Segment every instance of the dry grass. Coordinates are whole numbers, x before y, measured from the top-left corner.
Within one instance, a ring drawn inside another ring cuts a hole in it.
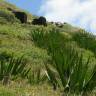
[[[2,86],[2,84],[0,84],[1,88],[0,86],[0,96],[61,96],[60,93],[61,95],[60,91],[54,91],[51,86],[50,86],[46,84],[35,86],[36,85],[32,86],[31,86],[27,84],[24,82],[20,82],[22,81],[18,82],[14,82],[7,86]]]

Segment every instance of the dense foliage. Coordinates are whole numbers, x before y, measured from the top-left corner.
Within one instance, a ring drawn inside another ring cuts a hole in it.
[[[30,70],[30,68],[27,69],[25,59],[24,61],[23,57],[18,58],[14,58],[14,56],[13,55],[9,56],[6,54],[5,53],[5,52],[1,54],[0,57],[1,57],[0,60],[0,80],[2,80],[4,85],[8,84],[9,80],[11,80],[13,78],[14,79],[15,78],[15,80],[17,76],[20,76],[24,78],[27,76]],[[15,77],[13,77],[14,75]]]
[[[28,12],[24,12],[27,14],[28,18],[28,22],[24,24],[21,24],[14,16],[14,15],[9,9],[21,11],[21,10],[2,0],[1,2],[0,0],[0,96],[54,96],[62,96],[62,92],[64,96],[79,96],[77,95],[84,96],[95,96],[96,92],[96,48],[95,50],[96,44],[96,39],[95,35],[89,33],[79,28],[73,27],[70,24],[66,23],[61,23],[62,27],[61,28],[58,22],[57,23],[58,27],[53,21],[53,23],[47,22],[47,26],[45,27],[41,25],[34,25],[29,21],[33,22],[31,20],[39,17],[37,16],[30,15]],[[6,85],[8,86],[3,86]]]
[[[49,80],[52,84],[54,89],[56,90],[56,87],[62,87],[64,88],[64,92],[67,92],[67,94],[72,93],[83,94],[87,92],[92,91],[96,86],[96,80],[95,82],[96,76],[96,64],[91,70],[89,66],[91,65],[90,60],[91,59],[90,57],[85,61],[83,57],[83,54],[77,50],[75,46],[71,46],[67,45],[70,40],[64,38],[64,35],[61,35],[63,34],[57,31],[52,29],[53,30],[45,33],[44,32],[39,30],[39,31],[32,32],[31,36],[36,44],[37,45],[42,48],[44,48],[48,50],[48,52],[52,58],[52,60],[51,64],[45,64],[46,69],[47,71],[47,75]],[[96,41],[95,40],[95,39],[91,37],[90,42],[93,42],[92,40]],[[85,39],[86,39],[87,33],[83,35],[85,35]],[[86,45],[89,43],[84,43],[86,47]],[[82,43],[80,42],[78,43],[82,45]],[[85,41],[88,42],[89,39]],[[75,37],[72,38],[75,39]],[[93,46],[94,42],[93,44],[91,43]],[[87,47],[88,49],[88,46]]]

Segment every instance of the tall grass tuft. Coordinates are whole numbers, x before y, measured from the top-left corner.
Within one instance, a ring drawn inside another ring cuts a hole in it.
[[[29,84],[34,85],[41,84],[45,82],[47,78],[47,77],[44,73],[44,71],[42,74],[42,70],[39,68],[40,69],[37,68],[36,70],[32,70],[32,72],[29,72],[31,73],[27,76],[28,82]]]
[[[93,52],[95,55],[96,57],[96,38],[92,33],[88,33],[84,31],[79,31],[81,32],[75,33],[72,34],[73,38],[73,40],[77,42],[78,45],[82,48],[84,48]]]
[[[47,52],[48,50],[50,54],[52,50],[53,49],[49,49],[53,47],[50,46],[54,46],[55,49],[61,48],[61,49],[65,46],[65,42],[68,42],[68,40],[65,36],[60,33],[58,29],[56,29],[52,28],[50,31],[46,31],[42,28],[43,29],[37,29],[31,32],[30,37],[31,35],[32,41],[34,41],[35,44],[40,47],[43,48],[47,49]]]
[[[12,78],[13,80],[13,77],[17,78],[15,77],[19,76],[23,78],[25,78],[28,74],[30,70],[30,67],[28,70],[25,60],[24,61],[23,56],[16,58],[15,59],[14,55],[11,55],[11,57],[8,57],[6,61],[6,58],[5,58],[1,60],[0,58],[0,79],[3,83],[4,85],[8,84],[8,83]]]
[[[49,32],[37,31],[32,32],[31,35],[33,39],[32,39],[35,43],[37,45],[42,48],[48,49],[47,50],[50,55],[52,59],[52,60],[51,64],[45,64],[45,66],[47,73],[46,75],[52,84],[55,91],[58,88],[63,88],[64,92],[68,94],[71,93],[81,94],[82,95],[88,92],[93,90],[96,86],[96,64],[91,70],[90,68],[91,62],[90,64],[91,57],[87,58],[87,60],[84,60],[84,57],[82,53],[78,52],[74,46],[71,46],[71,42],[68,46],[68,39],[66,39],[66,37],[57,30],[54,29]],[[74,40],[78,41],[78,42],[80,45],[81,46],[87,49],[87,48],[94,51],[95,52],[94,48],[95,44],[95,39],[91,36],[84,33],[76,33],[73,37]],[[89,38],[87,38],[83,39],[85,40],[84,42],[82,38],[81,41],[79,39],[84,37],[80,37],[83,35]],[[88,45],[88,41],[86,40],[89,40],[89,44],[91,41],[93,45],[90,48],[90,45]],[[85,45],[83,44],[86,43]],[[79,34],[81,35],[78,35]]]
[[[53,60],[54,60],[54,64],[52,65],[53,64],[49,65],[45,65],[46,67],[46,68],[48,75],[49,80],[52,82],[54,88],[54,83],[56,88],[57,86],[58,88],[58,84],[61,88],[63,87],[64,88],[64,92],[71,93],[83,94],[87,92],[92,91],[96,86],[96,64],[93,69],[91,69],[89,68],[90,62],[90,58],[88,58],[86,62],[84,61],[82,53],[81,55],[76,54],[78,53],[74,54],[73,54],[72,55],[70,51],[65,57],[65,54],[64,53],[60,53],[58,50],[57,52],[55,51],[52,56]],[[71,52],[73,53],[73,52],[75,51]]]

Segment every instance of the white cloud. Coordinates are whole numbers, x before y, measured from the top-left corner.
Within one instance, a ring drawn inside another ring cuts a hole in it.
[[[50,21],[55,21],[66,22],[82,27],[88,30],[91,30],[92,32],[96,32],[96,0],[45,0],[42,4],[39,12],[44,14],[45,17]]]

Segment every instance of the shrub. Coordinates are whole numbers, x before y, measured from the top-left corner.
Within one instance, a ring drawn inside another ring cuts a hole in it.
[[[63,88],[64,92],[68,94],[71,93],[81,94],[82,95],[88,92],[88,91],[92,91],[96,86],[96,68],[96,64],[93,69],[89,69],[91,68],[89,67],[91,64],[90,62],[91,58],[87,58],[87,60],[84,60],[84,57],[82,53],[78,52],[76,47],[73,46],[72,48],[71,43],[70,44],[67,42],[71,41],[65,37],[57,30],[53,29],[52,31],[48,32],[38,31],[38,30],[33,32],[31,35],[33,40],[37,46],[47,49],[47,50],[50,55],[52,59],[52,62],[49,64],[45,64],[45,67],[47,71],[47,75],[46,75],[51,83],[52,83],[54,89],[56,90],[57,87],[62,88]],[[79,41],[78,37],[81,38],[83,37],[78,36],[77,38]],[[86,38],[85,42],[86,41],[85,43],[88,42]],[[90,41],[92,40],[87,39]],[[83,44],[80,42],[79,42],[79,43]],[[82,41],[83,43],[83,40]]]
[[[61,50],[54,50],[52,53],[52,58],[54,62],[55,63],[50,65],[46,64],[48,65],[45,64],[48,75],[49,80],[50,80],[53,85],[54,88],[58,87],[58,86],[62,88],[62,87],[64,88],[64,92],[70,93],[83,94],[89,91],[92,91],[96,86],[96,64],[93,69],[91,69],[88,67],[90,63],[90,58],[88,58],[86,62],[84,61],[83,56],[84,55],[79,55],[74,51],[69,52],[68,50],[66,55],[63,53],[59,51]]]
[[[68,40],[65,36],[60,33],[58,29],[56,29],[52,28],[51,30],[47,31],[46,32],[43,28],[41,29],[37,29],[31,32],[31,34],[30,34],[32,39],[35,43],[36,45],[42,48],[44,48],[51,52],[52,50],[51,51],[50,46],[52,49],[51,45],[53,45],[55,49],[57,48],[61,48],[62,49],[65,45],[67,41],[68,43]]]
[[[80,31],[80,32],[72,34],[73,38],[73,40],[77,42],[78,45],[82,48],[83,48],[87,49],[91,51],[96,55],[96,38],[93,34],[85,32],[86,31]]]
[[[21,76],[19,77],[25,78],[28,74],[30,70],[30,67],[29,69],[27,68],[26,67],[26,63],[23,58],[23,56],[18,58],[15,58],[12,54],[11,57],[6,58],[7,54],[6,56],[5,54],[1,56],[4,58],[0,60],[0,80],[2,80],[4,85],[8,84],[9,80],[13,78],[14,77]]]
[[[10,57],[11,59],[11,54],[7,53],[9,52],[3,51],[5,52],[1,52],[0,55],[0,61],[9,61]]]
[[[7,22],[13,22],[11,23],[16,22],[20,22],[15,18],[14,14],[13,14],[10,12],[6,10],[0,10],[0,17],[2,17],[1,20],[4,18],[6,21]]]
[[[1,17],[0,18],[0,24],[7,24],[7,22],[5,18]]]

